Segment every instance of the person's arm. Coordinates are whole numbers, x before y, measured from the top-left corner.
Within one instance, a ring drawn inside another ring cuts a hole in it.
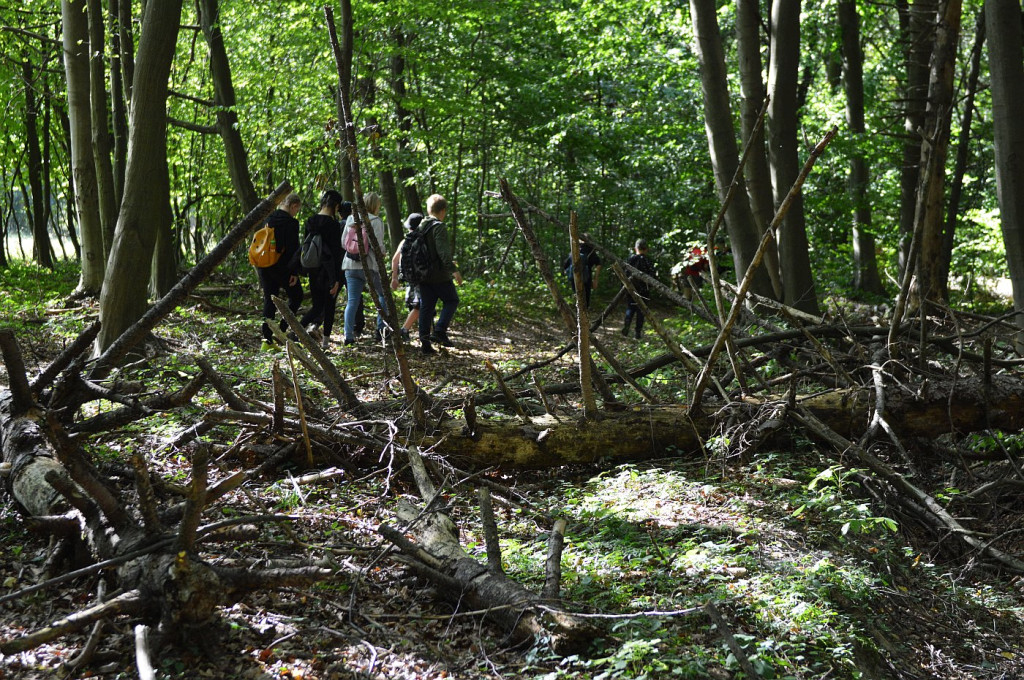
[[[399,280],[399,271],[401,256],[401,251],[404,244],[404,238],[396,249],[391,261],[391,289],[396,290],[400,287]]]
[[[437,222],[432,229],[432,234],[434,238],[435,251],[444,272],[454,275],[457,271],[456,267],[453,260],[453,255],[448,235],[447,227],[444,222]]]

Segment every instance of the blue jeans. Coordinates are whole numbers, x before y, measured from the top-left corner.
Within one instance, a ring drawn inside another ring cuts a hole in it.
[[[358,269],[345,270],[347,294],[347,302],[344,315],[344,332],[346,341],[353,341],[355,337],[355,328],[358,317],[359,306],[368,278],[371,288],[377,295],[381,309],[385,308],[385,300],[379,272],[374,270]],[[384,324],[383,320],[378,311],[376,323],[377,330],[382,331]]]
[[[455,286],[452,280],[441,284],[420,283],[420,299],[419,336],[422,341],[429,338],[438,299],[442,302],[443,306],[438,320],[433,331],[438,334],[446,333],[455,313],[459,303],[459,297]]]

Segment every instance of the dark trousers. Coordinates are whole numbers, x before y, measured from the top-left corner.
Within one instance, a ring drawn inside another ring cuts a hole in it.
[[[438,284],[424,283],[419,283],[420,293],[419,336],[422,341],[428,339],[431,333],[431,327],[436,309],[437,303],[440,299],[443,306],[434,329],[435,333],[442,334],[446,333],[455,313],[459,303],[459,297],[455,285],[451,280],[447,282]]]
[[[635,317],[635,334],[638,338],[642,333],[644,322],[644,315],[641,309],[631,297],[627,304],[627,308],[625,314],[625,319],[623,331],[624,334],[628,333],[631,322]]]
[[[325,337],[329,337],[333,328],[335,316],[337,296],[330,295],[330,286],[325,286],[314,281],[311,276],[310,288],[311,298],[311,308],[299,321],[304,328],[310,324],[319,324],[322,319],[323,333]]]
[[[279,295],[282,287],[288,299],[288,308],[293,314],[297,312],[303,300],[303,291],[301,286],[298,282],[293,286],[288,285],[288,274],[282,275],[270,268],[257,269],[259,279],[263,294],[263,315],[262,334],[265,340],[269,342],[273,340],[273,335],[267,321],[275,319],[277,310],[272,298]],[[280,324],[281,330],[285,330],[287,325],[283,319]]]

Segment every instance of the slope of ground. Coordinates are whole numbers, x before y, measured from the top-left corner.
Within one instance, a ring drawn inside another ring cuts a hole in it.
[[[280,566],[314,563],[335,569],[336,577],[309,589],[257,593],[222,611],[222,622],[194,644],[164,651],[157,660],[161,678],[570,678],[747,677],[750,669],[765,678],[992,678],[1021,677],[1022,598],[1016,579],[980,569],[930,543],[919,527],[865,501],[855,472],[826,464],[809,441],[792,441],[785,450],[758,453],[746,462],[733,454],[727,441],[711,441],[700,460],[682,456],[616,467],[602,465],[523,472],[490,469],[485,475],[508,492],[497,508],[505,572],[537,590],[542,583],[548,534],[555,517],[568,519],[561,595],[607,631],[584,655],[559,659],[544,644],[514,649],[477,612],[453,611],[432,586],[405,569],[376,532],[381,522],[395,524],[394,500],[412,495],[411,481],[380,452],[337,450],[314,469],[337,467],[339,475],[309,484],[301,476],[311,471],[301,458],[225,498],[204,519],[286,512],[293,521],[263,526],[253,534],[203,546],[204,558],[214,564]],[[506,374],[555,357],[567,335],[552,323],[541,291],[503,290],[477,282],[464,289],[464,301],[451,334],[458,347],[431,358],[410,352],[413,371],[424,390],[453,398],[495,385],[487,361]],[[259,352],[256,286],[225,278],[217,283],[229,291],[196,298],[157,333],[166,349],[138,371],[145,380],[173,382],[196,372],[192,356],[203,355],[245,396],[268,400],[270,366],[287,355]],[[146,451],[155,472],[172,485],[188,477],[188,449],[173,444],[179,434],[221,403],[213,390],[203,390],[193,408],[148,418],[125,430],[90,437],[86,447],[114,470],[132,447]],[[0,603],[0,641],[8,640],[82,609],[97,590],[93,576]],[[48,556],[46,541],[29,533],[9,502],[0,507],[0,597],[39,581]],[[57,312],[61,289],[53,289],[43,303],[19,303],[18,337],[33,365],[45,365],[91,311]],[[331,355],[365,402],[397,395],[394,360],[364,337],[353,347],[332,346]],[[0,659],[0,678],[53,677],[87,642],[83,633]],[[135,678],[131,622],[124,618],[108,628],[91,663],[68,677]],[[218,453],[215,479],[252,465],[263,435],[225,424],[205,435]],[[472,494],[449,469],[445,499],[467,550],[484,560],[484,540]],[[660,352],[651,342],[622,338],[614,324],[597,335],[629,366]],[[667,397],[682,392],[683,374],[666,369],[647,380],[647,387]],[[1013,497],[983,506],[1004,516],[1002,526],[1013,531],[1023,509]],[[546,382],[574,378],[575,366],[570,353],[540,370]],[[328,412],[335,408],[319,385],[299,369],[302,392]],[[947,488],[946,501],[962,494],[946,466],[938,461],[930,484]],[[708,332],[664,309],[672,325],[697,345]],[[705,608],[710,601],[723,618],[712,622]]]

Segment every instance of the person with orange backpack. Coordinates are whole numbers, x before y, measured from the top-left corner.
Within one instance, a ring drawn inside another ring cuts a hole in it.
[[[288,301],[288,305],[293,314],[297,312],[303,300],[304,294],[299,278],[300,271],[296,254],[300,248],[299,223],[296,218],[302,203],[299,195],[291,193],[267,219],[266,227],[258,232],[250,252],[250,260],[256,268],[263,295],[262,349],[267,350],[272,349],[274,341],[269,322],[276,318],[276,308],[272,300],[283,288]],[[281,320],[281,330],[286,329],[286,322]]]

